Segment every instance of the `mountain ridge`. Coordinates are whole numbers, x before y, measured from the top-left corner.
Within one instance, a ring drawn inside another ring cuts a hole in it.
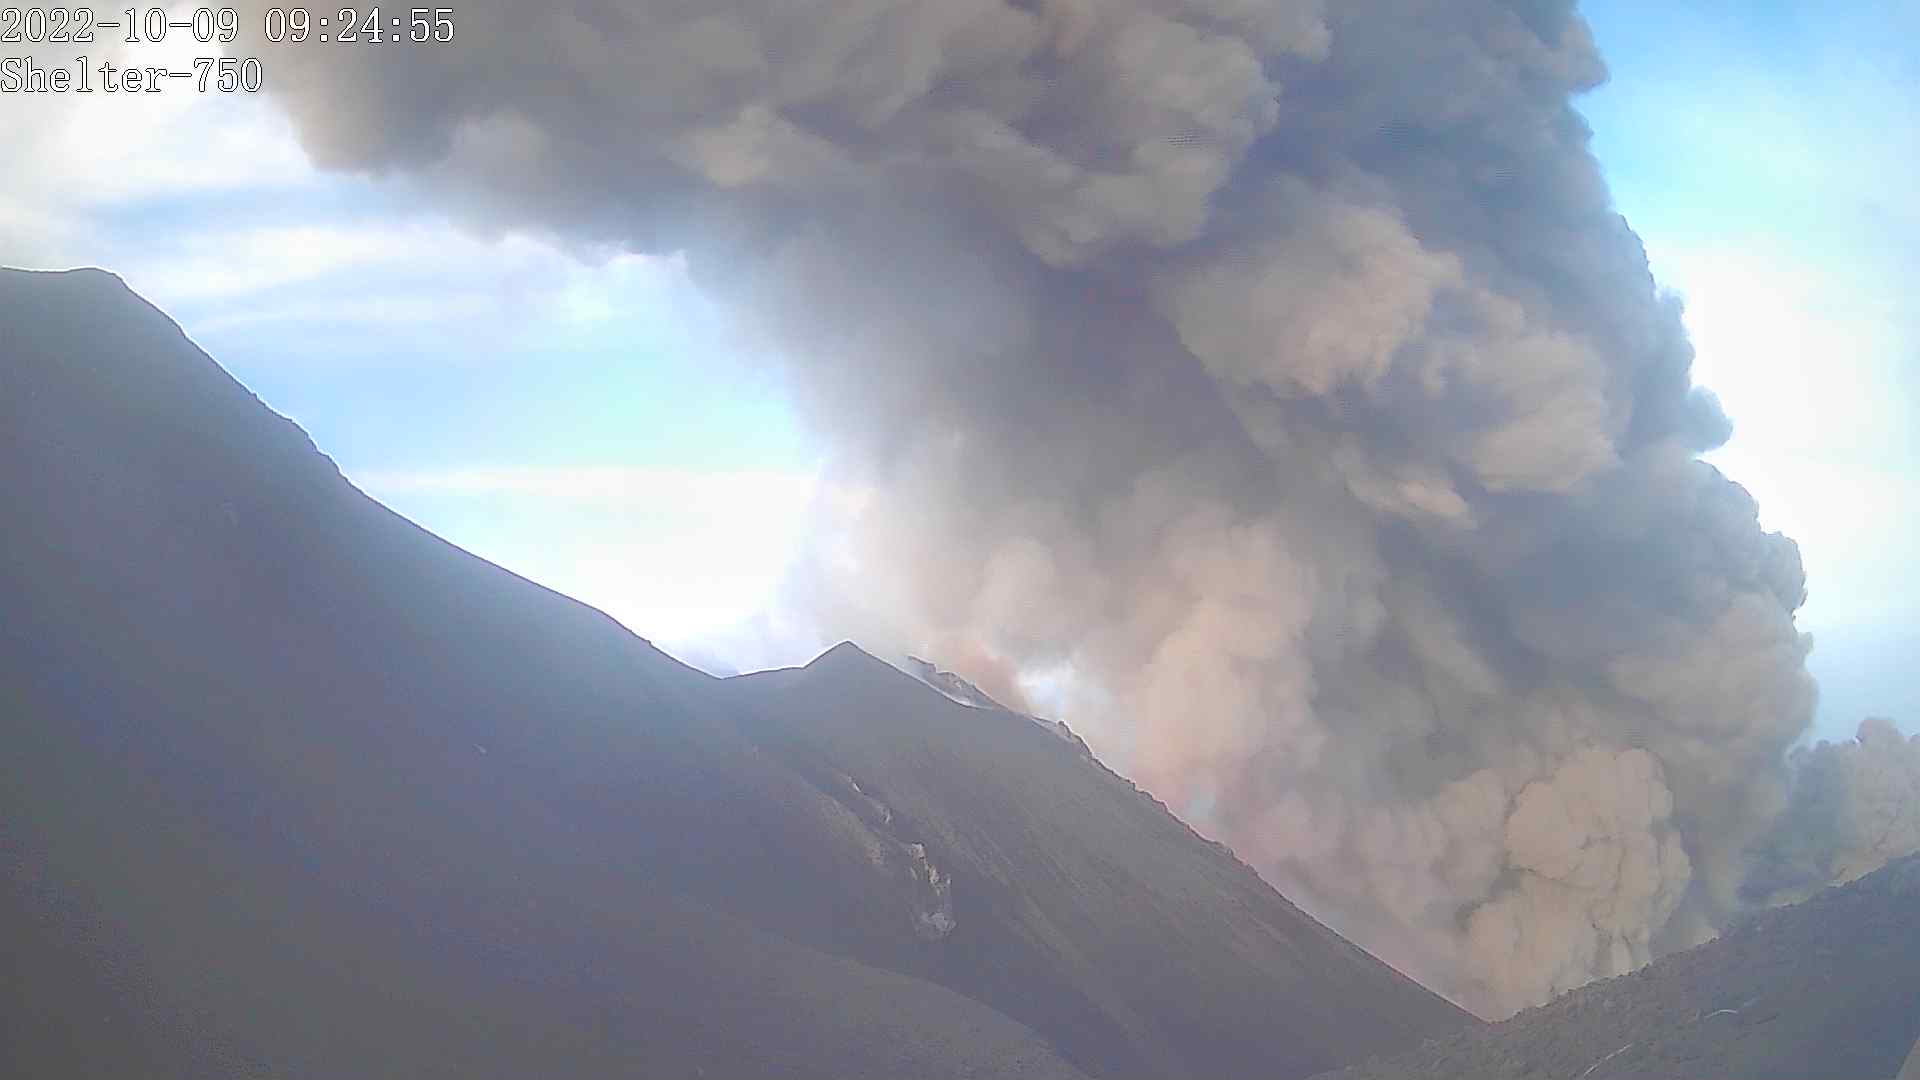
[[[799,669],[719,680],[681,664],[600,612],[502,570],[417,527],[354,489],[294,423],[272,412],[114,276],[88,272],[0,275],[0,502],[23,509],[0,522],[0,730],[12,751],[0,764],[0,901],[12,929],[0,943],[25,977],[0,996],[2,1063],[15,1075],[615,1075],[626,1073],[781,1075],[1303,1075],[1474,1021],[1325,929],[1134,789],[1027,719],[962,707],[848,645]]]
[[[1595,982],[1499,1023],[1427,1040],[1412,1050],[1327,1074],[1323,1080],[1390,1080],[1561,1076],[1591,1079],[1726,1076],[1770,1080],[1819,1076],[1905,1079],[1901,1063],[1920,1039],[1920,859],[1911,855],[1850,883],[1829,887],[1801,904],[1753,912],[1710,942],[1660,958],[1635,973]]]
[[[1891,1075],[1920,1068],[1920,857],[1735,926],[1717,940],[1488,1027],[1321,925],[1065,732],[1014,711],[964,702],[846,641],[799,667],[718,679],[681,663],[600,611],[485,562],[364,496],[291,420],[276,415],[110,273],[0,274],[0,505],[0,641],[0,961],[19,976],[0,988],[0,1072],[28,1077],[810,1075],[1529,1077]]]

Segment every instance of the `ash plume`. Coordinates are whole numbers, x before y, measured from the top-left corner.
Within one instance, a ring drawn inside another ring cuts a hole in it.
[[[859,493],[823,532],[795,591],[835,633],[943,660],[965,654],[1003,671],[1071,671],[1066,717],[1105,754],[1339,930],[1472,1009],[1496,1016],[1706,937],[1737,906],[1752,856],[1791,797],[1784,753],[1808,724],[1815,696],[1794,614],[1806,596],[1798,548],[1759,527],[1754,500],[1697,457],[1730,433],[1712,397],[1692,387],[1679,303],[1656,288],[1640,243],[1612,206],[1572,100],[1606,75],[1581,18],[1560,0],[576,0],[538,8],[478,0],[458,8],[458,40],[444,47],[276,50],[272,85],[320,165],[410,176],[486,228],[530,228],[593,251],[687,252],[694,274],[789,364],[802,411],[833,446],[836,488]]]
[[[1920,850],[1920,735],[1906,738],[1888,718],[1870,718],[1860,725],[1855,740],[1797,748],[1791,756],[1794,784],[1789,807],[1754,852],[1755,864],[1744,888],[1750,899],[1762,903],[1797,902],[1829,883],[1853,881],[1896,859]]]

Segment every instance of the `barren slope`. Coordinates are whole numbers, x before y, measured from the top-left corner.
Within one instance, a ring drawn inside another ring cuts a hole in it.
[[[164,1076],[1073,1075],[1299,1075],[1471,1021],[1306,919],[1248,873],[1038,724],[961,707],[866,658],[839,651],[807,670],[723,683],[684,667],[596,612],[452,548],[355,492],[295,426],[264,407],[109,274],[0,272],[0,889],[0,1073],[23,1076]],[[887,813],[840,781],[870,777]]]
[[[1689,1078],[1709,1077],[1889,1080],[1920,1035],[1920,857],[1915,855],[1846,886],[1830,888],[1801,904],[1758,913],[1710,943],[1662,959],[1637,973],[1589,985],[1497,1025],[1432,1041],[1408,1053],[1334,1074],[1342,1080],[1406,1080],[1422,1078]]]
[[[929,694],[920,682],[845,644],[802,669],[743,676],[727,683],[751,709],[756,739],[886,825],[885,833],[924,847],[931,865],[951,881],[953,930],[909,961],[912,969],[1054,1033],[1074,1060],[1124,1076],[1146,1061],[1156,1074],[1296,1076],[1472,1023],[1462,1012],[1309,918],[1220,846],[1202,839],[1155,800],[1095,761],[1080,742],[1011,712],[971,707]]]

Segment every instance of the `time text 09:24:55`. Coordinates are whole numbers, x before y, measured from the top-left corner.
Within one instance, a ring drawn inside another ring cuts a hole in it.
[[[0,7],[0,43],[59,44],[90,44],[121,39],[128,44],[159,44],[176,35],[189,35],[200,44],[232,44],[240,35],[241,17],[232,7],[202,7],[176,14],[158,7],[126,9],[118,19],[102,18],[90,7],[7,7]],[[303,7],[266,9],[261,29],[269,43],[420,44],[452,42],[456,32],[453,9],[444,7],[374,8],[342,8],[324,15]]]

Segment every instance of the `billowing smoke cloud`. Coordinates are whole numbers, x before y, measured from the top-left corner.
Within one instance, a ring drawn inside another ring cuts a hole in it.
[[[1760,902],[1791,902],[1829,883],[1849,881],[1876,870],[1891,860],[1920,850],[1920,734],[1906,739],[1890,720],[1875,718],[1863,722],[1854,741],[1796,749],[1792,756],[1795,780],[1790,806],[1756,850],[1756,865],[1745,886],[1750,898]]]
[[[272,83],[320,164],[414,176],[490,227],[536,228],[593,250],[688,251],[695,273],[789,360],[802,409],[836,448],[836,489],[857,492],[795,587],[828,626],[907,651],[1073,675],[1067,718],[1169,803],[1227,841],[1279,886],[1385,958],[1485,1014],[1500,1014],[1702,938],[1739,904],[1751,852],[1790,798],[1783,753],[1808,724],[1814,696],[1793,614],[1805,597],[1797,547],[1760,529],[1748,494],[1695,458],[1729,433],[1715,402],[1692,388],[1678,304],[1657,290],[1638,240],[1613,210],[1570,99],[1604,77],[1585,25],[1564,0],[581,0],[537,7],[469,0],[452,46],[273,49]]]

